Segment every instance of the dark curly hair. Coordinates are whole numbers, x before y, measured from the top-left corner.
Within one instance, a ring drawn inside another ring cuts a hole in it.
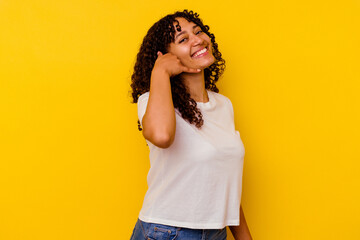
[[[183,18],[190,22],[192,22],[199,26],[203,32],[207,34],[210,38],[212,43],[212,50],[215,61],[213,64],[204,70],[205,88],[215,92],[219,92],[216,83],[225,69],[225,61],[222,57],[222,55],[218,49],[218,45],[215,41],[215,35],[209,32],[209,26],[204,25],[198,14],[192,11],[186,10],[167,15],[154,24],[148,31],[142,42],[136,61],[134,68],[134,71],[131,77],[132,83],[131,83],[133,103],[137,103],[139,96],[150,90],[150,83],[151,75],[157,56],[157,52],[160,51],[165,54],[170,43],[174,42],[175,30],[174,25],[177,21],[176,18]],[[203,121],[201,112],[197,107],[196,101],[190,97],[190,94],[187,88],[183,82],[180,75],[178,75],[170,78],[171,84],[172,97],[174,108],[178,109],[184,119],[199,128],[203,125]],[[139,130],[142,130],[139,121],[138,122]]]

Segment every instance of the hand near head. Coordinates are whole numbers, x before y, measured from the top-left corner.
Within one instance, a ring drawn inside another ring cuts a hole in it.
[[[184,66],[178,58],[177,56],[171,53],[166,53],[164,56],[159,50],[157,54],[158,56],[154,66],[154,67],[153,71],[155,68],[164,71],[171,77],[175,76],[183,72],[190,73],[198,73],[202,70],[198,69],[194,69]]]

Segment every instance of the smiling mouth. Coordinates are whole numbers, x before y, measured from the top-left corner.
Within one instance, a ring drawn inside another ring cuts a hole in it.
[[[206,46],[204,49],[203,47],[203,49],[196,52],[192,55],[192,58],[195,58],[207,52],[208,50]]]

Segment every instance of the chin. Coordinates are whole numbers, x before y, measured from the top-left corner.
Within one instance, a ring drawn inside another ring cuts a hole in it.
[[[212,60],[208,62],[203,65],[199,66],[199,68],[203,70],[209,67],[215,62],[215,58],[212,59]]]
[[[199,69],[203,70],[207,68],[212,65],[215,61],[215,57],[211,54],[211,56],[208,56],[194,60],[194,59],[191,60],[186,64],[185,65],[190,68]]]

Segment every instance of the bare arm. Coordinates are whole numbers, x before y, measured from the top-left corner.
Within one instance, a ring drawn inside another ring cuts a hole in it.
[[[252,238],[248,227],[246,222],[243,210],[241,204],[240,207],[240,225],[238,226],[231,226],[229,227],[235,239],[236,240],[252,240]]]
[[[176,125],[175,122],[175,113],[173,105],[171,90],[170,79],[169,75],[165,71],[161,69],[154,69],[152,72],[150,86],[150,91],[148,103],[145,114],[142,121],[143,129],[143,136],[155,145],[162,148],[165,148],[170,146],[174,139]]]
[[[181,64],[180,60],[174,55],[169,53],[164,55],[159,52],[152,73],[151,77],[149,98],[147,108],[142,120],[143,132],[144,137],[155,145],[161,148],[166,148],[170,146],[174,140],[176,125],[175,116],[175,112],[172,99],[170,77],[177,75],[183,72],[197,73],[199,71],[195,69],[190,69]]]

